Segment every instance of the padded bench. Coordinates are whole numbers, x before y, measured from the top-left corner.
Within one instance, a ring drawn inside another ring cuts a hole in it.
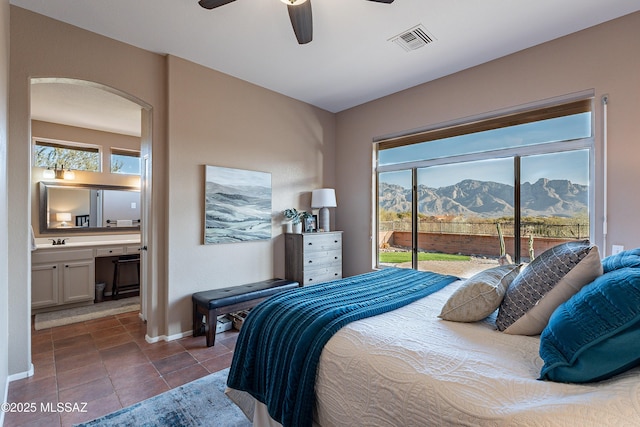
[[[255,307],[258,303],[279,292],[299,287],[299,282],[276,278],[254,283],[194,293],[192,297],[193,307],[193,337],[206,334],[206,343],[207,347],[213,346],[215,342],[217,320],[218,316]]]

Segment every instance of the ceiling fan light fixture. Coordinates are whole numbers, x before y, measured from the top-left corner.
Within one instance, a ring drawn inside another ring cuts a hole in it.
[[[280,0],[281,2],[290,6],[294,6],[299,5],[306,2],[308,0]]]

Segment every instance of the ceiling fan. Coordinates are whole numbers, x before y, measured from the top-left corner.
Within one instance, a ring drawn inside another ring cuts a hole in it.
[[[290,19],[295,34],[299,44],[305,44],[311,42],[313,37],[312,18],[311,0],[279,0],[288,5],[287,6]],[[235,1],[236,0],[199,0],[199,5],[207,9],[213,9]],[[370,1],[389,4],[395,0],[367,0]]]

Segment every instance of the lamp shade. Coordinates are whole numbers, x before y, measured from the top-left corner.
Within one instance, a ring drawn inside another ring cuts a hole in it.
[[[71,213],[67,212],[58,212],[60,213],[56,213],[56,220],[62,222],[72,221],[71,220],[72,218]]]
[[[333,207],[337,207],[335,191],[334,189],[326,188],[320,188],[312,191],[311,207],[314,208]]]

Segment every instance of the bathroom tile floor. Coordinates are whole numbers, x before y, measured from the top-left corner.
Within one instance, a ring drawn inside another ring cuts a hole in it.
[[[145,325],[136,312],[130,312],[75,324],[37,331],[32,328],[32,361],[34,368],[34,376],[10,382],[7,402],[22,412],[5,412],[4,427],[23,426],[68,426],[93,419],[143,400],[230,366],[238,332],[233,329],[217,335],[215,346],[207,348],[204,336],[190,337],[168,342],[148,343],[144,340]]]

